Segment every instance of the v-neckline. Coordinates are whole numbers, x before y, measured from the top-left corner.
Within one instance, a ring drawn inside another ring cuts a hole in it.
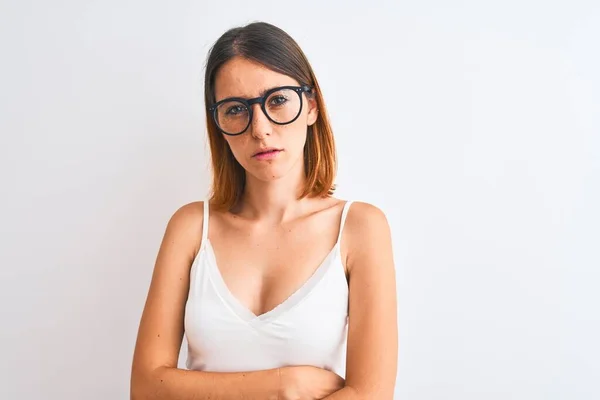
[[[322,279],[331,266],[339,259],[339,240],[332,248],[309,278],[287,298],[270,310],[262,314],[257,315],[244,304],[231,292],[224,279],[218,266],[215,253],[211,241],[207,238],[203,247],[208,257],[209,270],[211,274],[212,280],[221,296],[221,297],[240,318],[248,323],[265,323],[275,319],[301,302],[317,285]]]

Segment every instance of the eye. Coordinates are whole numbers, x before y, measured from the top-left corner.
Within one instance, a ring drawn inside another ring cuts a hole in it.
[[[272,97],[271,97],[269,101],[269,104],[275,106],[277,106],[285,104],[288,100],[288,99],[286,96],[282,95],[276,95]]]
[[[246,111],[246,107],[244,105],[240,104],[236,104],[231,106],[226,109],[225,114],[226,115],[235,116],[243,113]]]

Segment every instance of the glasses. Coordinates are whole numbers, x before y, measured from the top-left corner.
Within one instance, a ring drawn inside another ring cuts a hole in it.
[[[259,103],[263,112],[271,122],[280,125],[290,124],[298,118],[301,112],[303,103],[303,98],[302,93],[312,91],[311,87],[304,85],[302,86],[284,86],[271,89],[266,92],[263,96],[250,99],[245,99],[236,97],[224,99],[212,105],[209,109],[218,128],[224,134],[233,136],[242,134],[248,129],[253,117],[253,109],[251,105]]]

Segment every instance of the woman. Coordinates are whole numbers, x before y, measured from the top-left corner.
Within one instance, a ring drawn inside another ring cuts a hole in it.
[[[208,56],[205,79],[205,97],[213,173],[212,195],[208,199],[183,206],[170,219],[160,248],[139,329],[132,368],[131,399],[391,399],[393,395],[397,364],[396,288],[390,233],[385,216],[377,207],[366,203],[343,201],[333,197],[336,161],[333,137],[319,85],[305,55],[293,39],[280,29],[266,23],[254,23],[227,31],[215,43]],[[178,356],[184,333],[188,342],[187,370],[177,369]]]

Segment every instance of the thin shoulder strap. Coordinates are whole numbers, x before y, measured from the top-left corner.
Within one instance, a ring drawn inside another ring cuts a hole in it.
[[[209,211],[209,197],[207,197],[204,202],[204,212],[202,237],[202,241],[201,246],[204,246],[207,240],[208,236]]]
[[[338,243],[340,242],[343,230],[344,224],[345,226],[345,221],[352,201],[348,200],[350,201],[346,201],[346,202],[343,209],[341,218],[339,232],[337,242]]]

